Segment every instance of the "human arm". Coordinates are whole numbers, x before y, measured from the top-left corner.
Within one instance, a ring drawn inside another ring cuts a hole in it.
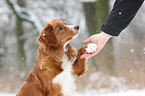
[[[123,30],[128,26],[138,11],[142,4],[143,4],[144,0],[116,0],[114,4],[113,8],[109,14],[109,15],[105,23],[102,27],[101,30],[104,32],[113,36],[118,36],[121,32]]]
[[[110,13],[107,19],[105,24],[103,25],[101,29],[103,31],[99,34],[96,34],[89,37],[87,40],[83,41],[84,44],[86,44],[90,42],[97,44],[98,48],[93,54],[84,54],[80,57],[83,58],[89,58],[94,56],[100,52],[100,51],[105,45],[109,39],[110,38],[113,36],[118,36],[121,32],[124,29],[128,26],[136,14],[138,10],[141,6],[144,0],[116,0],[116,2],[114,4],[113,8]]]

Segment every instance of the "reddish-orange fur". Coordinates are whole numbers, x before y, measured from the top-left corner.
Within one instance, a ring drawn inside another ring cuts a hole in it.
[[[48,23],[46,27],[42,30],[41,35],[37,38],[40,43],[38,51],[38,59],[34,68],[28,75],[25,83],[24,83],[16,96],[63,96],[63,93],[61,93],[61,86],[58,84],[53,84],[52,81],[55,77],[63,71],[63,70],[61,67],[61,66],[63,62],[61,60],[64,54],[65,54],[68,56],[68,60],[72,62],[76,55],[76,60],[75,60],[73,65],[74,75],[79,76],[79,77],[84,75],[86,71],[87,67],[86,66],[86,59],[80,59],[80,56],[85,53],[85,48],[87,47],[83,47],[79,49],[77,55],[76,54],[76,50],[72,47],[70,43],[68,43],[66,47],[68,49],[65,53],[64,49],[64,45],[67,41],[72,39],[75,34],[73,31],[68,28],[67,27],[65,23],[57,19],[56,19],[49,23]],[[63,28],[62,32],[58,33],[58,27],[60,27],[61,25],[64,29]],[[42,35],[45,34],[45,36]]]

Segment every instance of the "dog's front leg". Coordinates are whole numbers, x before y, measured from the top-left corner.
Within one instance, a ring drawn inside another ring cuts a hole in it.
[[[76,55],[76,50],[72,47],[70,43],[67,45],[67,49],[68,49],[66,53],[68,57],[68,60],[72,62],[74,59]]]
[[[73,66],[74,74],[78,76],[79,77],[83,76],[86,72],[87,68],[86,63],[86,58],[82,58],[81,60],[80,56],[85,53],[86,53],[86,50],[84,50],[88,47],[86,46],[82,47],[78,50],[78,52],[76,57],[76,61],[75,59]]]

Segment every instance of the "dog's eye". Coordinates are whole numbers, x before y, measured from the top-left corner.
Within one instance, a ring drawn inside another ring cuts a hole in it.
[[[63,28],[64,27],[59,27],[59,30],[57,31],[61,31]]]

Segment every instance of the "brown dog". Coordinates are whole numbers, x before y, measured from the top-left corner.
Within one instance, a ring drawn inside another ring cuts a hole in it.
[[[26,82],[24,83],[16,96],[71,96],[71,94],[75,89],[75,85],[74,81],[75,81],[74,75],[78,76],[79,77],[84,75],[86,71],[87,67],[86,66],[86,58],[80,59],[80,56],[86,52],[85,48],[88,46],[83,47],[79,49],[77,54],[76,55],[76,50],[70,45],[69,41],[73,39],[78,33],[79,29],[79,26],[74,26],[70,27],[63,22],[55,18],[52,22],[48,23],[46,27],[42,30],[41,35],[37,38],[40,43],[38,51],[38,59],[35,66],[33,70],[28,74]]]

